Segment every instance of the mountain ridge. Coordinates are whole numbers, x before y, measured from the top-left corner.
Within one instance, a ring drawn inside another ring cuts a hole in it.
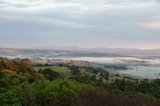
[[[146,50],[136,49],[117,48],[101,48],[103,47],[95,48],[91,48],[87,49],[85,48],[71,47],[65,48],[65,47],[63,48],[0,48],[0,55],[13,55],[20,54],[24,55],[27,54],[25,55],[33,54],[37,55],[38,53],[38,55],[47,54],[55,54],[56,56],[56,52],[58,54],[64,55],[69,54],[69,56],[73,56],[71,55],[77,56],[79,55],[86,56],[84,55],[89,56],[94,56],[98,55],[103,57],[104,56],[112,55],[115,56],[160,56],[160,49],[150,49]]]

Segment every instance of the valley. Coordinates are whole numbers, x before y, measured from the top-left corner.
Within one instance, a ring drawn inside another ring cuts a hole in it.
[[[31,59],[33,64],[56,64],[56,63],[80,65],[97,66],[102,65],[102,67],[106,64],[120,66],[124,66],[128,68],[127,70],[115,69],[117,70],[109,69],[107,70],[112,73],[117,73],[123,76],[127,76],[135,78],[149,79],[153,79],[160,78],[160,59],[158,55],[150,55],[146,56],[136,55],[138,56],[132,55],[128,55],[124,53],[123,55],[105,53],[101,53],[84,51],[70,51],[50,50],[46,50],[28,49],[0,49],[0,56],[10,58],[8,59],[23,58],[27,58]]]

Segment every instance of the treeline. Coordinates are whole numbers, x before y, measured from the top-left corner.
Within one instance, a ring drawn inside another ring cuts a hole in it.
[[[95,68],[96,67],[87,66],[83,66],[83,67],[71,65],[72,66],[68,66],[69,69],[71,69],[71,73],[74,75],[82,74],[80,72],[80,70],[84,70],[83,69],[87,72],[92,73],[96,75],[98,75],[103,78],[106,79],[108,79],[110,75],[109,72],[99,67]]]
[[[0,104],[3,105],[27,106],[76,106],[100,106],[123,106],[127,105],[132,106],[143,106],[141,105],[150,106],[158,106],[159,104],[157,100],[148,96],[138,93],[127,93],[114,90],[109,90],[104,88],[96,87],[91,86],[93,85],[88,84],[80,83],[74,80],[67,78],[58,78],[52,81],[46,80],[39,80],[32,82],[34,83],[29,83],[26,76],[24,76],[17,74],[13,74],[1,73],[0,84]]]
[[[125,80],[124,79],[120,80],[116,79],[115,81],[109,84],[107,88],[110,89],[114,89],[119,90],[123,92],[137,92],[153,97],[158,99],[159,101],[160,99],[160,79],[150,80],[146,80],[148,79],[137,81],[139,80],[135,81]]]
[[[101,65],[105,68],[109,68],[115,70],[127,70],[128,68],[128,67],[124,65],[118,65],[120,64],[115,65],[111,64],[106,65],[107,64],[103,65]]]
[[[110,75],[109,72],[99,67],[98,68],[92,67],[84,67],[86,71],[96,74],[100,75],[102,77],[107,80],[108,79]]]
[[[160,81],[159,79],[151,81],[147,80],[142,81],[116,80],[111,83],[105,83],[101,80],[104,76],[98,77],[93,74],[89,74],[81,71],[82,67],[74,66],[67,66],[71,71],[71,76],[66,77],[60,74],[49,68],[45,69],[41,69],[37,71],[34,71],[29,59],[8,60],[9,59],[2,58],[3,61],[0,62],[1,66],[0,73],[0,105],[4,106],[8,105],[21,106],[156,106],[160,105]],[[101,71],[103,73],[104,69],[89,67],[85,67],[85,70],[89,70],[86,72],[98,73],[99,76]],[[22,64],[20,64],[21,61],[26,61]],[[19,67],[19,64],[24,68],[24,69]],[[11,63],[12,67],[8,67]],[[15,71],[13,67],[17,67]],[[109,75],[105,71],[107,77]],[[97,70],[98,72],[94,71]]]

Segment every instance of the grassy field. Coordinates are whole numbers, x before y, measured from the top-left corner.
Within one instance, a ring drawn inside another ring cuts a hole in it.
[[[40,69],[44,69],[49,68],[53,69],[54,71],[59,73],[65,76],[71,76],[71,70],[67,68],[69,67],[61,66],[33,66],[34,70],[37,71]],[[108,80],[105,80],[104,78],[104,82],[110,83],[114,81],[116,80],[114,79],[120,79],[120,80],[124,79],[129,80],[131,79],[124,78],[121,76],[112,76],[114,75],[110,76]],[[97,74],[96,74],[88,72],[83,68],[79,69],[82,71],[80,72],[84,72],[89,75],[96,75],[97,77],[101,77]]]
[[[66,76],[70,76],[71,69],[70,71],[67,67],[57,66],[46,66],[42,67],[34,66],[34,70],[37,71],[40,69],[50,68],[54,70],[54,71],[64,75]]]

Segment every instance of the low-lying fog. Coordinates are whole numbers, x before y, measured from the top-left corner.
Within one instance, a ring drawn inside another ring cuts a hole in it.
[[[146,58],[130,57],[61,57],[57,58],[56,56],[56,58],[48,57],[39,57],[40,59],[45,60],[55,60],[59,59],[66,60],[80,60],[92,62],[96,63],[105,64],[116,64],[120,65],[118,64],[124,65],[128,67],[130,67],[126,70],[116,70],[116,72],[122,75],[131,76],[131,77],[140,78],[146,78],[151,79],[160,78],[160,58]],[[10,58],[15,58],[11,56],[12,57],[7,57]],[[30,57],[33,58],[35,57]]]
[[[66,58],[59,58],[58,59],[69,60],[82,60],[92,62],[104,64],[118,64],[125,65],[129,68],[126,70],[116,70],[116,72],[118,72],[120,74],[133,77],[138,78],[144,78],[153,79],[160,78],[160,58],[149,59],[145,58],[141,58],[127,57],[80,57],[74,58],[76,57],[72,58],[74,57],[70,57]],[[56,59],[58,58],[52,58],[52,59]]]

